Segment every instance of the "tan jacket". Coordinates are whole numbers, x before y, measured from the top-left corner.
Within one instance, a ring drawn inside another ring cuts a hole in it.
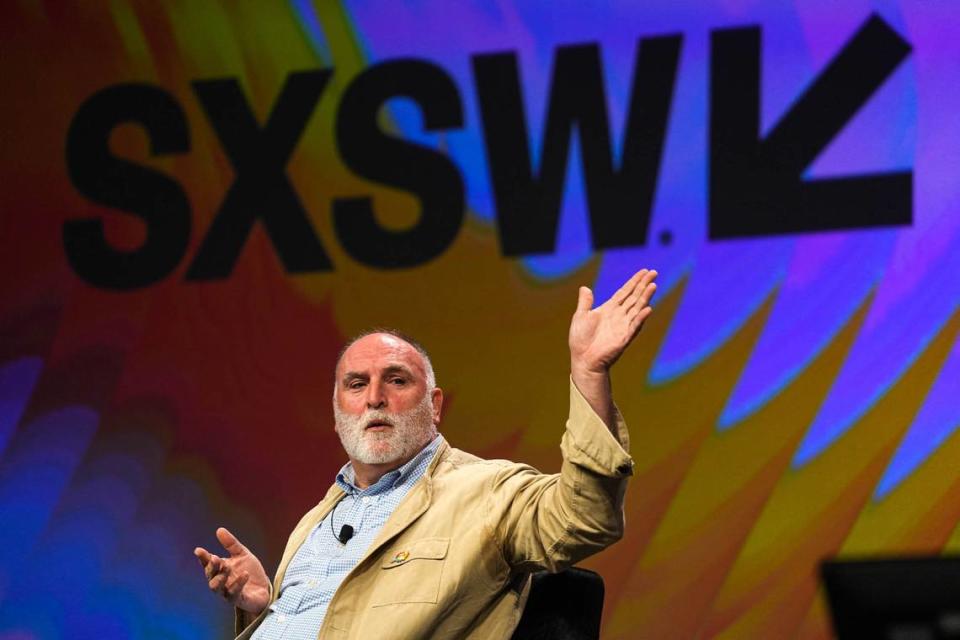
[[[632,468],[626,426],[617,411],[617,440],[571,382],[570,414],[561,445],[563,460],[561,474],[545,475],[526,465],[499,460],[484,460],[441,443],[427,471],[395,510],[367,552],[341,584],[331,602],[318,637],[327,640],[458,638],[494,639],[510,637],[520,618],[529,588],[529,572],[543,569],[557,571],[609,546],[623,535],[623,493]],[[312,530],[344,495],[334,484],[321,502],[304,516],[291,534],[274,581],[273,593],[276,598],[291,559]],[[266,610],[237,637],[248,639],[265,616]]]

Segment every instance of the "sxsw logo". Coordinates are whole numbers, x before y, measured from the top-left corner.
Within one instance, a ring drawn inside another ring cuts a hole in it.
[[[803,181],[803,173],[907,56],[911,47],[879,17],[871,16],[849,40],[765,137],[760,136],[761,31],[756,27],[715,30],[711,35],[709,106],[709,236],[712,240],[907,224],[912,221],[912,171]],[[572,134],[578,132],[593,248],[598,250],[645,245],[683,37],[668,35],[639,39],[619,167],[614,165],[599,47],[592,44],[559,47],[555,53],[539,167],[533,166],[517,57],[513,52],[483,53],[471,58],[502,255],[519,256],[554,252]],[[331,210],[337,240],[354,259],[373,267],[390,269],[414,267],[434,259],[450,246],[464,221],[465,199],[462,175],[448,155],[386,133],[378,123],[378,110],[391,99],[404,96],[418,104],[427,131],[455,130],[465,126],[459,88],[442,68],[421,59],[396,59],[370,66],[351,81],[339,103],[335,125],[336,147],[346,167],[359,177],[414,194],[421,206],[417,224],[399,232],[377,224],[370,197],[335,199]],[[191,205],[182,187],[172,177],[113,155],[107,144],[113,128],[131,122],[146,130],[154,156],[189,153],[191,136],[183,109],[169,93],[151,84],[120,84],[102,89],[81,105],[72,122],[66,142],[66,165],[74,187],[87,199],[141,219],[148,229],[144,243],[134,251],[121,251],[108,244],[100,218],[69,220],[62,229],[65,252],[75,274],[96,287],[121,290],[145,287],[169,275],[185,257],[191,230]],[[193,90],[236,175],[185,274],[188,281],[228,278],[253,227],[262,224],[286,270],[291,273],[330,271],[334,268],[286,174],[286,166],[334,71],[321,69],[289,74],[265,122],[258,122],[235,78],[194,81]]]

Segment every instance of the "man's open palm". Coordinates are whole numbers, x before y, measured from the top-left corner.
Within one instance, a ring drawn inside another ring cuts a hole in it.
[[[569,344],[572,364],[575,369],[581,367],[589,373],[603,373],[609,370],[640,330],[644,321],[652,311],[649,303],[656,289],[655,279],[657,271],[643,269],[630,278],[611,298],[593,310],[593,292],[587,287],[580,287],[578,305],[571,322],[569,337]]]
[[[270,601],[269,580],[260,561],[226,529],[221,527],[216,532],[217,538],[229,555],[225,558],[214,555],[202,548],[196,548],[194,552],[205,572],[210,590],[222,595],[229,603],[247,612],[258,614],[264,610]]]

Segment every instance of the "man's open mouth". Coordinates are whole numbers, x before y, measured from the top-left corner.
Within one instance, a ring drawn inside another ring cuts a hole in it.
[[[373,430],[377,431],[382,430],[394,427],[391,423],[384,421],[378,420],[374,420],[366,425],[365,430]]]

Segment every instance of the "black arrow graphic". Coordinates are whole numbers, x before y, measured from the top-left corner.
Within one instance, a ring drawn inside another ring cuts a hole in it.
[[[801,175],[911,51],[911,46],[879,17],[873,14],[793,105],[764,139],[760,139],[760,28],[754,27],[719,30],[712,32],[710,143],[710,239],[717,239],[911,224],[912,220],[912,170],[803,181]]]

